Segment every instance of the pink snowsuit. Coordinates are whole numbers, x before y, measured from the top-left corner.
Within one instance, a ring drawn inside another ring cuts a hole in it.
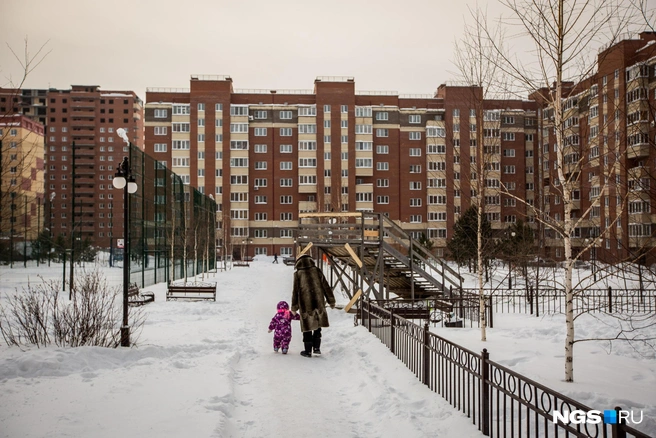
[[[295,315],[290,312],[288,303],[285,301],[280,301],[277,305],[277,312],[272,319],[269,325],[269,330],[274,330],[273,345],[274,349],[282,348],[284,350],[288,350],[292,335],[291,320],[300,320],[300,315],[295,313]]]

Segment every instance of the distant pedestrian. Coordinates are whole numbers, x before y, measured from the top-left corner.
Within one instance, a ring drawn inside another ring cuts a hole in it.
[[[272,263],[274,263],[278,264],[278,258],[277,253],[274,253],[274,259]]]
[[[270,333],[275,330],[273,341],[273,347],[275,352],[278,352],[281,348],[283,354],[287,354],[292,335],[291,321],[301,319],[298,314],[290,312],[289,305],[286,301],[280,301],[277,305],[277,312],[272,319],[270,323],[268,332]]]
[[[333,309],[335,305],[335,298],[332,290],[321,270],[317,267],[309,255],[305,254],[296,259],[292,297],[292,312],[299,311],[301,317],[300,322],[303,334],[304,350],[300,353],[305,357],[311,357],[313,353],[320,356],[321,332],[321,327],[329,327],[328,315],[325,307],[327,302]]]

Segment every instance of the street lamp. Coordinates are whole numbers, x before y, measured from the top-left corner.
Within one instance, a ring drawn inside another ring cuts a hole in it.
[[[123,269],[123,323],[121,329],[121,346],[126,347],[130,347],[130,336],[128,322],[128,299],[129,277],[129,194],[134,194],[137,190],[137,186],[134,176],[132,175],[128,157],[126,156],[119,165],[116,173],[112,181],[113,186],[118,189],[123,189],[124,200],[123,205],[124,220]],[[118,128],[117,133],[129,146],[130,142],[123,128]]]

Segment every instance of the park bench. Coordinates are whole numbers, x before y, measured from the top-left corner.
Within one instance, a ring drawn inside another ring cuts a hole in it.
[[[253,257],[245,257],[241,260],[238,260],[233,262],[233,266],[236,267],[250,267],[250,262],[254,261],[253,260]]]
[[[216,301],[216,284],[209,284],[203,283],[201,284],[173,285],[168,286],[166,298],[167,301],[188,300],[192,301],[209,300]]]
[[[137,283],[130,283],[128,289],[128,305],[134,307],[143,305],[154,301],[155,297],[154,293],[149,291],[144,292],[140,292]]]

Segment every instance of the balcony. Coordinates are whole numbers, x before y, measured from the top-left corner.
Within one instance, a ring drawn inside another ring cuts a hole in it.
[[[304,184],[298,186],[298,192],[301,193],[317,193],[317,185],[315,184]]]
[[[648,143],[640,143],[632,146],[628,146],[626,152],[628,159],[638,158],[649,157],[650,153],[650,148]]]

